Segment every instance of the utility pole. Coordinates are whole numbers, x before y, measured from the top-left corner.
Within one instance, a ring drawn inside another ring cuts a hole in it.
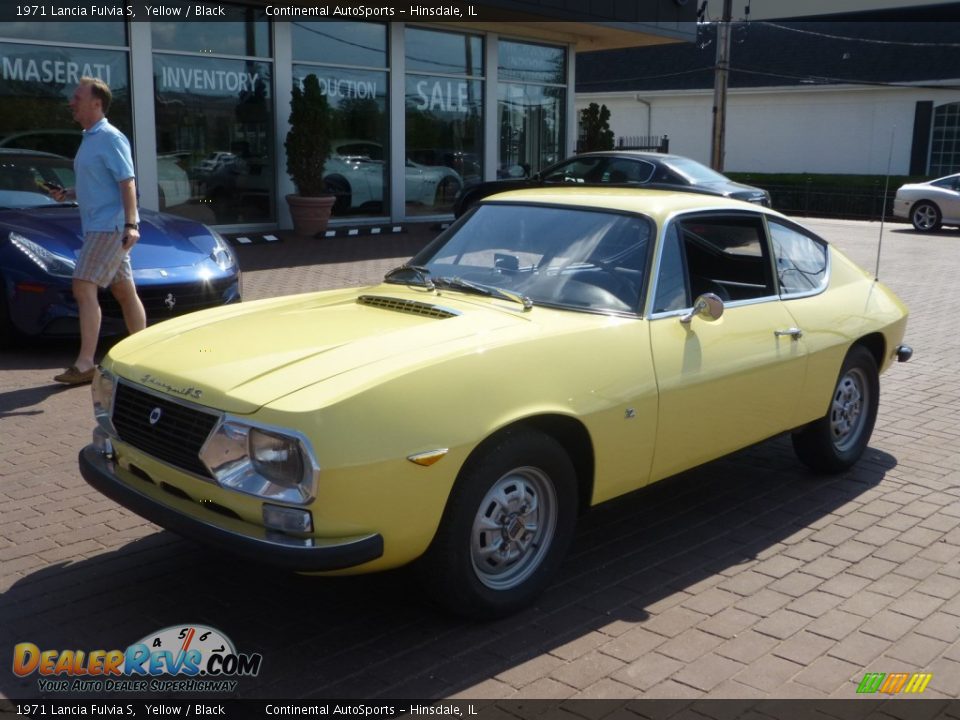
[[[723,171],[724,163],[727,89],[730,59],[730,51],[731,39],[730,24],[732,16],[732,0],[724,0],[722,18],[717,29],[717,47],[714,88],[713,123],[711,154],[711,167],[719,172]]]

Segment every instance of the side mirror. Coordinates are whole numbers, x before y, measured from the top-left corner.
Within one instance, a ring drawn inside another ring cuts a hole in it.
[[[698,316],[710,321],[718,320],[723,314],[724,310],[724,304],[720,297],[713,293],[705,293],[697,297],[693,307],[689,313],[680,318],[680,322],[684,324],[689,324],[694,317]]]

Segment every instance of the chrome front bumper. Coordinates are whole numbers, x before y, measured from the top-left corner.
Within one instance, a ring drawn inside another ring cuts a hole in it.
[[[89,445],[79,453],[79,465],[82,476],[90,485],[106,496],[144,518],[176,533],[203,543],[215,546],[257,562],[294,571],[307,572],[329,571],[358,566],[383,556],[384,543],[381,534],[333,539],[302,538],[267,532],[264,528],[199,507],[193,501],[168,494],[154,483],[121,468],[95,446]]]

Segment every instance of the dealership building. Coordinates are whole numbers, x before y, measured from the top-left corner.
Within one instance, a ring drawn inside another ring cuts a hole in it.
[[[573,152],[577,135],[573,92],[577,52],[693,40],[695,4],[670,0],[639,0],[627,18],[590,16],[595,22],[562,21],[529,12],[552,4],[518,0],[519,20],[433,23],[322,20],[286,17],[265,2],[215,6],[225,8],[226,18],[216,21],[151,20],[13,21],[0,23],[0,147],[37,149],[73,157],[81,136],[67,103],[79,76],[101,76],[114,91],[110,120],[132,139],[142,206],[204,221],[226,230],[265,230],[292,226],[284,197],[295,190],[286,172],[285,142],[293,87],[313,73],[329,101],[332,154],[323,171],[331,191],[337,194],[334,223],[367,224],[448,218],[459,187],[482,180],[531,173]]]

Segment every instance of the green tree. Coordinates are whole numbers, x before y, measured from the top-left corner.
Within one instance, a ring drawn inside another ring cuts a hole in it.
[[[331,147],[329,134],[330,126],[330,110],[326,96],[322,93],[317,76],[311,73],[304,80],[302,86],[294,84],[291,101],[290,128],[286,138],[287,170],[299,194],[304,197],[315,197],[327,194],[323,180],[323,167],[329,156]]]
[[[609,125],[610,112],[606,105],[598,105],[591,102],[588,107],[580,111],[580,120],[581,138],[580,151],[584,152],[613,149],[614,143],[614,134]]]

